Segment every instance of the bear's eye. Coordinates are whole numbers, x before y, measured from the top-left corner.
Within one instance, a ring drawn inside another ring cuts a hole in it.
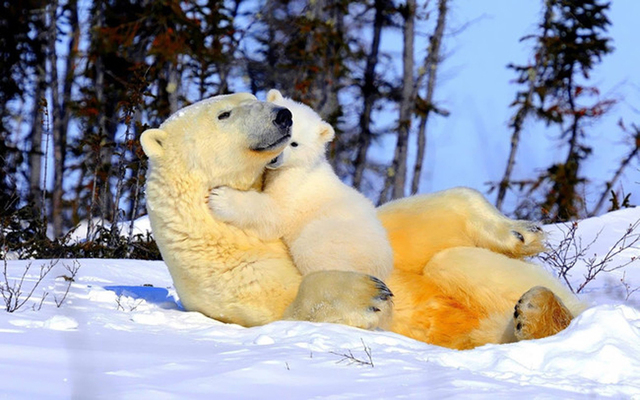
[[[297,147],[298,145],[298,143],[296,142],[292,142],[290,143],[291,147]]]
[[[229,118],[231,115],[231,111],[225,111],[227,112],[222,112],[222,113],[218,115],[218,119],[221,120],[223,120]]]

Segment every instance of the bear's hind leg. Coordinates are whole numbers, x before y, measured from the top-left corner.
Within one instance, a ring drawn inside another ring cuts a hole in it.
[[[515,307],[514,316],[515,337],[519,340],[537,339],[553,335],[565,329],[570,323],[573,317],[571,313],[559,298],[550,290],[541,286],[536,286],[525,293],[518,301]]]
[[[465,222],[467,227],[467,233],[474,241],[473,246],[486,248],[513,258],[523,258],[537,254],[545,250],[544,240],[546,235],[538,224],[530,221],[522,220],[514,220],[505,216],[479,192],[469,188],[460,187],[447,190],[433,195],[433,199],[440,198],[447,201],[445,207],[452,207]]]
[[[506,229],[508,230],[508,237],[505,244],[507,245],[506,254],[519,258],[535,255],[546,250],[544,243],[545,234],[541,227],[536,223],[524,220],[508,220]]]
[[[393,295],[389,288],[380,280],[370,275],[347,271],[328,270],[314,272],[306,275],[300,285],[298,293],[292,304],[285,311],[283,318],[287,320],[300,320],[304,321],[337,323],[365,329],[385,329],[389,327],[392,319]]]

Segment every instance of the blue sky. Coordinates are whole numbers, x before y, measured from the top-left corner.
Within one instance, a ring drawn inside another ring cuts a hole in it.
[[[499,180],[503,174],[509,150],[510,131],[507,125],[514,111],[509,107],[518,88],[512,81],[516,75],[506,67],[510,63],[523,64],[532,58],[532,41],[519,42],[520,37],[536,32],[536,27],[541,18],[542,1],[493,0],[489,1],[462,0],[453,2],[448,23],[448,36],[445,40],[446,58],[440,69],[436,98],[440,105],[452,113],[448,118],[436,117],[430,122],[427,154],[421,182],[421,192],[430,192],[457,186],[470,186],[485,193],[488,189],[486,182]],[[600,88],[603,97],[614,97],[620,101],[609,114],[587,129],[594,151],[583,170],[584,174],[595,182],[586,194],[592,205],[603,187],[603,182],[611,177],[621,158],[629,149],[622,144],[624,136],[617,123],[621,117],[628,126],[632,123],[640,124],[640,51],[637,42],[640,32],[637,19],[640,15],[640,1],[619,0],[611,5],[609,37],[613,39],[615,51],[604,58],[592,75],[591,84]],[[558,130],[530,120],[525,126],[513,177],[517,179],[532,178],[554,161],[564,159],[566,149],[557,145]],[[634,167],[628,169],[620,184],[626,192],[636,192],[632,199],[636,203],[640,202],[640,174],[637,160]],[[393,147],[393,138],[382,143],[387,150]],[[389,49],[394,49],[394,40],[388,38],[386,44]],[[399,61],[401,51],[396,41],[397,56]],[[506,210],[515,198],[510,195]],[[495,193],[488,197],[494,202]]]
[[[452,0],[444,46],[446,58],[440,68],[435,98],[439,106],[451,112],[448,118],[432,116],[428,129],[428,145],[419,192],[426,193],[458,186],[468,186],[487,193],[487,182],[500,180],[505,169],[511,133],[507,125],[514,112],[509,106],[519,88],[512,82],[516,75],[506,67],[509,63],[523,64],[531,59],[533,42],[518,40],[523,36],[534,33],[541,18],[542,0],[515,1],[511,0]],[[588,129],[594,151],[583,170],[584,174],[595,183],[586,195],[592,206],[628,148],[622,144],[625,136],[616,124],[621,117],[627,125],[640,122],[640,53],[637,42],[640,31],[637,20],[640,15],[640,0],[618,0],[612,3],[609,17],[612,23],[609,30],[615,51],[603,59],[592,74],[591,84],[600,88],[603,96],[616,98],[620,101],[606,116]],[[564,160],[566,149],[557,145],[558,131],[530,120],[525,126],[513,179],[533,178],[555,160]],[[640,203],[640,162],[636,161],[615,188],[623,187],[626,193],[635,192],[631,203]],[[393,56],[396,72],[401,70],[402,46],[398,32],[384,31],[383,48]],[[382,140],[369,154],[370,158],[391,160],[396,137],[392,133]],[[397,110],[377,114],[375,122],[378,128],[391,130],[397,117]],[[418,40],[416,44],[416,64],[422,64],[426,42]],[[511,193],[504,208],[508,213],[516,200]],[[237,91],[249,90],[242,83],[232,86]],[[434,12],[428,22],[428,33],[436,17]],[[488,198],[494,202],[495,193]]]

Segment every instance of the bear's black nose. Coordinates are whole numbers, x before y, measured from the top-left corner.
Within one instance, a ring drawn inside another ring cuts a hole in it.
[[[292,123],[292,113],[286,108],[278,108],[275,120],[273,121],[276,126],[281,129],[287,129],[291,127]]]

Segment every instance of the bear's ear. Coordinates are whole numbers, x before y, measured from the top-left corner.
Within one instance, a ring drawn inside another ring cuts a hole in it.
[[[334,138],[335,136],[335,132],[333,127],[328,123],[324,121],[322,121],[319,130],[320,128],[320,137],[324,143],[326,143],[331,142]]]
[[[268,101],[266,102],[272,102],[283,99],[283,96],[279,90],[275,89],[271,89],[267,94],[266,100]]]
[[[145,153],[150,159],[154,159],[160,157],[164,154],[164,141],[168,135],[166,131],[159,129],[149,129],[142,133],[140,140],[142,146]]]

